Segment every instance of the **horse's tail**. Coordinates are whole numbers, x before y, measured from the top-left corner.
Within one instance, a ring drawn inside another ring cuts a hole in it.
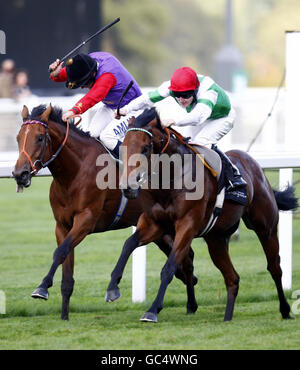
[[[295,188],[292,186],[288,185],[285,190],[281,191],[273,190],[277,205],[279,210],[283,210],[284,211],[289,210],[293,210],[297,208],[298,208],[298,198],[295,197]]]

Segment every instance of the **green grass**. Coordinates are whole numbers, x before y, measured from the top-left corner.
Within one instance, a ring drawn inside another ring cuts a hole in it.
[[[231,241],[230,252],[233,263],[241,278],[239,294],[236,303],[233,322],[223,323],[226,298],[226,291],[222,276],[212,263],[203,240],[194,240],[193,245],[195,253],[195,274],[200,278],[195,290],[199,308],[195,315],[186,315],[186,291],[181,282],[174,279],[167,290],[164,307],[159,316],[159,322],[155,324],[142,323],[138,320],[150,306],[156,294],[160,281],[160,274],[165,258],[154,244],[147,247],[147,302],[135,304],[131,303],[131,259],[128,264],[120,285],[122,299],[112,303],[105,303],[104,298],[110,275],[125,240],[131,233],[130,229],[88,236],[75,250],[75,285],[70,307],[70,320],[66,322],[60,319],[61,301],[60,289],[61,267],[57,271],[48,301],[33,300],[30,295],[48,272],[56,246],[54,231],[55,225],[48,199],[50,178],[34,178],[31,187],[22,194],[15,193],[15,182],[10,179],[0,179],[0,227],[1,243],[0,266],[0,289],[6,293],[6,315],[0,315],[0,349],[153,349],[300,349],[299,315],[294,315],[295,320],[281,320],[275,286],[266,268],[266,260],[262,249],[254,233],[241,226],[239,241]],[[293,290],[285,292],[289,301],[292,305],[291,291],[300,289],[300,249],[299,220],[294,218],[293,270]],[[277,174],[269,173],[272,183],[276,186]]]

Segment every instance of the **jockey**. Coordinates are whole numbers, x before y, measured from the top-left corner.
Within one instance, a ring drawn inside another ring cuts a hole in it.
[[[183,109],[183,114],[166,119],[162,119],[161,123],[163,127],[168,127],[172,125],[176,127],[192,126],[191,133],[191,143],[209,147],[216,150],[221,157],[225,162],[228,169],[228,179],[229,183],[228,190],[236,188],[245,187],[246,183],[242,177],[238,169],[230,160],[227,156],[216,147],[217,142],[232,129],[236,114],[225,91],[219,86],[209,77],[198,74],[192,69],[188,67],[183,67],[176,70],[173,74],[170,81],[165,81],[155,90],[144,94],[139,97],[120,109],[120,115],[127,116],[131,111],[135,111],[149,107],[153,107],[155,103],[160,101],[170,96],[174,98],[179,105]]]
[[[114,117],[114,111],[117,107],[122,94],[125,89],[132,79],[134,83],[122,101],[121,106],[125,105],[142,94],[140,88],[129,72],[125,68],[114,56],[106,52],[96,52],[89,54],[79,54],[67,60],[66,67],[62,67],[63,63],[58,59],[49,66],[51,72],[49,78],[56,82],[66,82],[66,86],[70,89],[83,88],[88,88],[89,90],[73,107],[63,114],[62,119],[65,121],[74,114],[82,114],[96,104],[102,102],[89,125],[89,132],[92,137],[99,138],[110,151],[117,157],[119,156],[119,147],[128,127],[127,123],[130,118],[125,116],[121,122]]]

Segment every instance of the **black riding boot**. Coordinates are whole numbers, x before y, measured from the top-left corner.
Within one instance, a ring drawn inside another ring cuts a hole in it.
[[[112,151],[111,149],[111,152],[116,159],[119,159],[119,153],[120,155],[119,151],[120,145],[123,143],[120,141],[119,140],[116,146]]]
[[[246,187],[247,183],[242,177],[240,173],[238,168],[232,163],[228,156],[221,151],[216,145],[212,145],[212,149],[216,151],[219,155],[220,156],[222,161],[222,165],[225,166],[225,172],[228,182],[228,186],[227,184],[226,190],[233,190],[233,189]]]

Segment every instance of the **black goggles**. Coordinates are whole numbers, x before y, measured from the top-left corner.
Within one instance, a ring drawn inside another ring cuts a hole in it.
[[[188,91],[173,91],[173,93],[174,97],[178,98],[182,97],[180,98],[188,99],[192,97],[193,95],[194,97],[195,92],[194,90],[190,90]]]

